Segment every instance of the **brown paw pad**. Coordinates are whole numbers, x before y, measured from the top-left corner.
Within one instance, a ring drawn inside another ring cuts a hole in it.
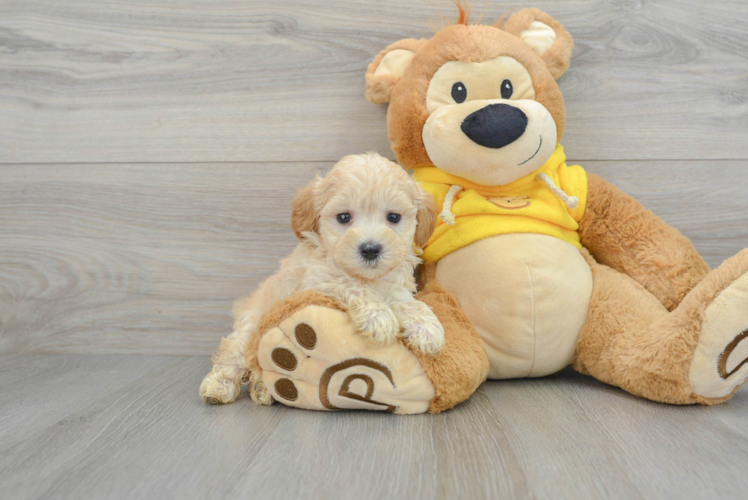
[[[289,401],[294,401],[298,399],[299,395],[298,391],[296,387],[292,381],[286,378],[281,378],[276,381],[274,385],[275,390],[278,395],[283,398]]]
[[[312,350],[315,348],[317,341],[317,337],[316,333],[312,327],[305,323],[299,323],[295,328],[294,332],[296,340],[300,346],[308,350]]]
[[[726,379],[734,374],[748,362],[748,330],[745,330],[732,341],[719,356],[718,363],[718,367],[719,375],[724,379]]]
[[[271,354],[271,358],[276,365],[281,368],[287,371],[291,371],[295,370],[298,365],[298,361],[293,353],[289,349],[282,347],[278,347],[273,350]]]

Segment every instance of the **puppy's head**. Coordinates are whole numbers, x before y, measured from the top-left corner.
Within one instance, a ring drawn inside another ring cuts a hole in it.
[[[433,199],[398,165],[373,152],[361,155],[351,155],[340,160],[324,178],[318,178],[299,192],[293,203],[292,228],[300,240],[310,236],[308,232],[316,233],[336,264],[350,275],[369,280],[381,278],[403,263],[416,264],[414,247],[423,248],[433,232],[436,216]]]

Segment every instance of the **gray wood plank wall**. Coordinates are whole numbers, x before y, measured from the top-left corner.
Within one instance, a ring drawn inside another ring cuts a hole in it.
[[[230,328],[230,302],[253,289],[296,244],[288,226],[289,202],[295,190],[344,154],[375,150],[392,157],[385,131],[385,108],[368,104],[363,97],[363,74],[367,64],[382,47],[401,38],[430,36],[429,21],[455,14],[448,0],[326,0],[322,2],[233,0],[134,0],[127,2],[8,0],[0,3],[0,352],[45,352],[207,354]],[[570,159],[614,182],[689,236],[713,267],[748,245],[748,5],[743,1],[666,0],[646,2],[615,0],[536,0],[529,2],[489,2],[483,20],[492,21],[511,10],[533,5],[547,11],[564,24],[577,41],[571,70],[559,81],[567,102],[567,131],[563,141]]]

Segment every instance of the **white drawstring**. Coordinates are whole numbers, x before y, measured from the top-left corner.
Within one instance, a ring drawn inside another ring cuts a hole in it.
[[[454,198],[463,188],[458,185],[452,185],[449,189],[445,197],[442,210],[439,216],[443,220],[445,224],[450,225],[450,226],[455,225],[455,216],[452,212],[451,209]]]
[[[456,194],[463,190],[463,187],[458,185],[451,185],[445,196],[442,209],[439,215],[446,225],[455,225],[455,216],[451,210]],[[547,186],[559,199],[563,201],[568,208],[573,209],[577,208],[579,204],[579,198],[575,196],[570,196],[557,186],[551,178],[546,173],[540,173],[535,177],[544,182]]]
[[[536,177],[544,182],[551,191],[560,199],[565,203],[568,208],[573,209],[577,208],[579,202],[579,198],[575,196],[571,197],[556,185],[552,179],[548,175],[544,173],[539,173]]]

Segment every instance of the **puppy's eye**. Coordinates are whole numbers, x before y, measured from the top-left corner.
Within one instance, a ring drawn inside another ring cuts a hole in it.
[[[348,224],[351,220],[351,215],[348,213],[342,213],[337,215],[337,221],[342,224]]]
[[[401,219],[401,215],[399,214],[393,213],[389,213],[387,216],[388,223],[389,222],[393,224],[397,224]]]
[[[507,79],[505,79],[502,83],[500,89],[502,98],[504,99],[508,99],[512,96],[513,92],[513,87],[511,81]]]
[[[462,103],[466,100],[467,96],[467,91],[465,85],[461,82],[456,82],[452,87],[451,93],[452,97],[457,104]]]

